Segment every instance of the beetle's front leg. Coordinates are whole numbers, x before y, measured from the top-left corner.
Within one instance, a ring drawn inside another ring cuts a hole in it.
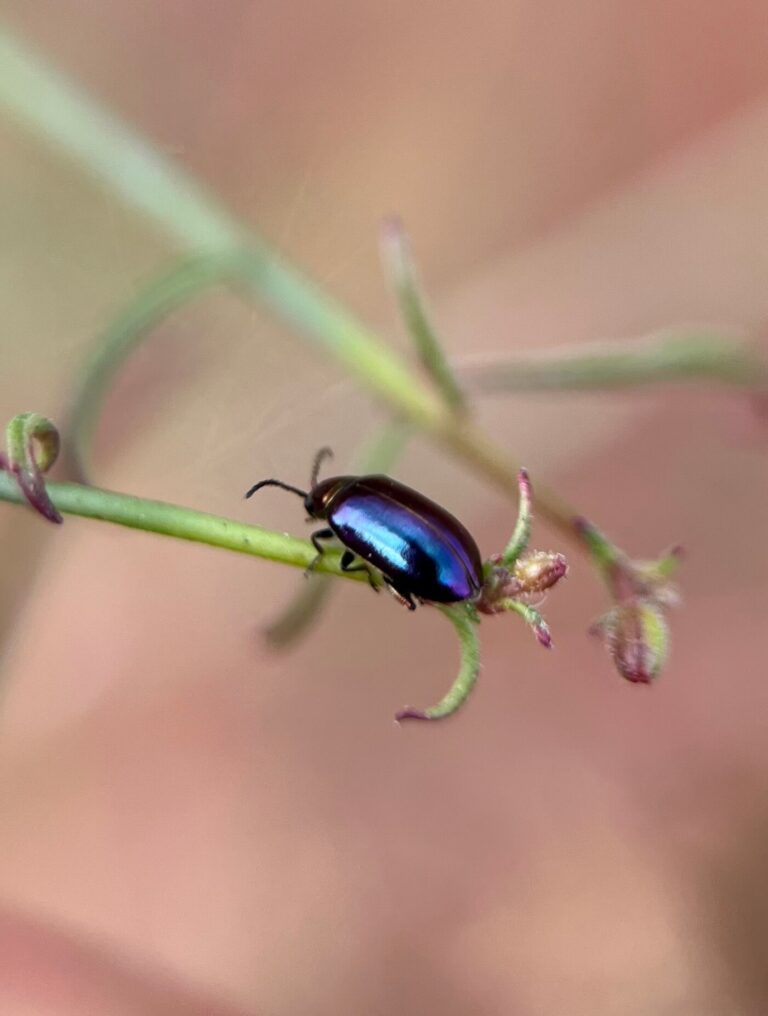
[[[323,545],[320,541],[325,540],[332,539],[335,535],[332,529],[328,528],[324,528],[311,534],[311,541],[317,552],[316,557],[311,561],[304,574],[308,576],[313,572],[324,553],[325,549]]]

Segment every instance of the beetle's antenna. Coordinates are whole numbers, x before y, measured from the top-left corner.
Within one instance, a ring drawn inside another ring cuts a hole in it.
[[[317,484],[321,464],[325,458],[333,458],[333,452],[330,447],[324,446],[317,453],[314,460],[311,474],[310,489],[314,488]]]
[[[246,492],[245,498],[249,498],[258,490],[266,486],[275,486],[297,495],[303,499],[307,498],[307,492],[276,479],[266,479],[257,483]]]

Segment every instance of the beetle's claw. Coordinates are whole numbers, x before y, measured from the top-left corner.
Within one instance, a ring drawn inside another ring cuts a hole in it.
[[[416,605],[411,594],[406,594],[401,592],[389,581],[384,577],[384,584],[395,599],[399,603],[410,611],[416,610]]]

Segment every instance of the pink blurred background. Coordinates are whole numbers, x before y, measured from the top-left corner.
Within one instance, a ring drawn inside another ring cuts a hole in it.
[[[0,505],[4,698],[0,724],[0,1012],[13,1013],[399,1014],[457,1016],[728,1016],[768,1013],[768,703],[764,657],[768,569],[766,440],[732,392],[670,388],[629,395],[493,398],[478,407],[496,440],[641,557],[681,540],[688,550],[669,666],[652,690],[622,683],[585,630],[606,601],[585,560],[539,523],[533,543],[569,551],[572,576],[547,601],[557,651],[546,655],[511,616],[483,625],[483,677],[467,710],[444,726],[395,728],[390,717],[405,701],[425,706],[441,695],[456,668],[456,647],[443,619],[426,609],[412,615],[357,588],[340,588],[321,625],[290,655],[268,652],[258,633],[292,596],[302,576],[265,562],[73,519],[53,534],[22,510]],[[405,217],[447,347],[456,355],[624,337],[695,320],[758,335],[768,314],[768,19],[760,0],[599,2],[305,3],[0,0],[2,22],[203,179],[235,210],[405,350],[376,254],[377,222],[393,210]],[[275,491],[245,506],[241,491],[265,474],[303,483],[316,446],[329,442],[344,465],[381,416],[339,371],[284,328],[219,293],[184,309],[131,362],[110,399],[99,435],[96,476],[103,485],[303,533],[302,511]],[[167,243],[88,176],[8,120],[0,118],[0,283],[4,313],[0,418],[31,408],[59,419],[93,337],[173,255]],[[466,520],[488,554],[509,536],[513,507],[426,444],[415,442],[396,470]]]

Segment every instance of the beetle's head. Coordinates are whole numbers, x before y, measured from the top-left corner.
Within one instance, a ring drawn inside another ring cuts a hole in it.
[[[326,479],[315,485],[305,497],[304,504],[308,515],[313,518],[325,518],[332,505],[333,500],[338,494],[354,477],[348,476],[339,476]]]

